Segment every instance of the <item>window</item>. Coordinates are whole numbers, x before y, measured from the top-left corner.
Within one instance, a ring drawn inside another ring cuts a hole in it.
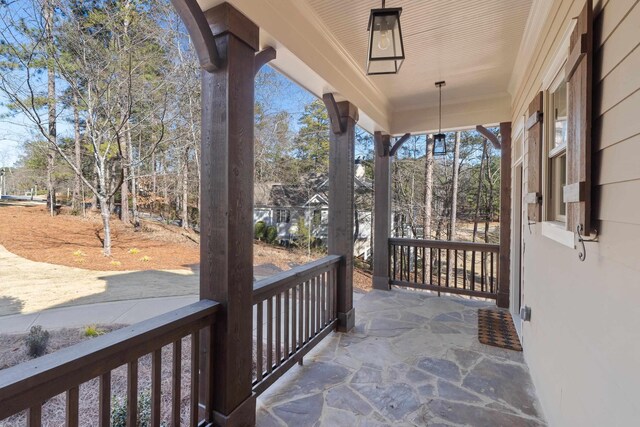
[[[547,168],[548,182],[548,195],[547,220],[566,223],[566,204],[564,200],[563,189],[566,184],[567,144],[567,86],[564,80],[564,66],[558,74],[548,93],[548,115],[552,120],[545,121],[549,125],[547,150],[548,158]]]
[[[290,221],[290,211],[287,209],[276,209],[275,212],[275,222],[278,223],[289,223]]]

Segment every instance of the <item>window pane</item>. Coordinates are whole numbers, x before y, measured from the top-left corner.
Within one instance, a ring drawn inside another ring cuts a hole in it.
[[[563,145],[566,143],[567,133],[567,95],[566,82],[562,82],[553,94],[554,119],[555,125],[555,130],[554,147],[558,147]]]
[[[564,198],[564,194],[563,189],[566,184],[566,154],[558,157],[558,163],[559,175],[558,177],[560,182],[559,189],[560,197],[559,214],[563,216],[566,215],[566,204]]]

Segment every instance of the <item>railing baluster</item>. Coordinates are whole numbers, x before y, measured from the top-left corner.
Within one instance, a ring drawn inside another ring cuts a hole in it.
[[[403,281],[404,279],[404,246],[400,246],[400,280]]]
[[[476,280],[475,276],[476,252],[472,250],[471,269],[471,282],[470,289],[472,290],[476,290],[475,287]]]
[[[309,328],[309,333],[307,336],[308,340],[314,336],[315,326],[315,278],[312,278],[309,282],[309,284],[307,296],[308,296],[307,300],[310,305],[310,309],[308,318]]]
[[[128,363],[127,376],[127,427],[136,427],[137,425],[138,378],[138,359]]]
[[[426,248],[422,246],[421,250],[422,270],[422,284],[425,284],[426,263],[425,252],[426,254]]]
[[[99,381],[99,402],[98,421],[99,427],[109,427],[111,419],[111,372],[108,372],[100,376]]]
[[[322,277],[318,276],[315,278],[316,284],[316,307],[317,305],[316,312],[316,326],[315,330],[316,334],[320,331],[321,327],[321,302],[322,304],[321,295],[321,278]]]
[[[434,283],[433,278],[433,248],[429,248],[429,284],[433,284]]]
[[[481,291],[484,292],[485,290],[485,253],[481,251],[480,255],[481,261]]]
[[[414,271],[414,283],[417,283],[418,271],[418,249],[417,247],[413,247],[414,257],[414,261],[413,265]]]
[[[396,250],[397,246],[395,245],[391,245],[391,251],[393,259],[392,264],[392,276],[393,280],[397,280],[396,271]]]
[[[320,304],[319,302],[320,312],[320,320],[319,329],[323,328],[325,324],[325,312],[326,314],[325,305],[326,300],[325,295],[325,274],[324,272],[319,275],[320,285],[320,294],[319,298]]]
[[[182,357],[182,340],[180,339],[173,343],[172,347],[173,351],[172,370],[172,396],[171,410],[172,427],[178,427],[181,425],[181,379],[182,371],[181,367]]]
[[[266,372],[271,373],[273,369],[273,298],[269,298],[267,301],[267,358],[266,356],[267,362]]]
[[[311,311],[309,311],[309,306],[311,298],[311,281],[309,280],[304,283],[304,341],[305,343],[309,341],[309,328],[311,325],[311,314],[310,316]]]
[[[299,295],[298,318],[298,347],[302,347],[304,343],[304,317],[305,319],[304,310],[304,283],[299,284]]]
[[[161,355],[162,351],[161,348],[154,351],[152,357],[151,377],[152,382],[151,389],[151,425],[154,427],[160,427],[161,393],[161,381],[162,359]]]
[[[494,293],[494,253],[492,252],[490,252],[490,292],[493,293]]]
[[[454,267],[453,265],[454,271],[454,287],[457,288],[458,288],[458,251],[456,250],[454,250]]]
[[[291,337],[292,341],[291,346],[292,352],[295,353],[297,349],[297,309],[298,305],[297,294],[297,285],[292,288],[291,303],[292,303],[291,332]]]
[[[445,286],[447,287],[451,286],[449,284],[450,277],[449,279],[450,273],[450,250],[448,249],[447,248],[445,253],[446,259],[446,275]]]
[[[66,427],[78,427],[79,423],[79,387],[73,387],[66,392]]]
[[[438,265],[438,285],[440,288],[441,284],[441,268],[442,264],[441,259],[441,248],[438,248],[438,255],[437,259]]]
[[[27,416],[27,423],[28,427],[41,427],[41,416],[42,408],[41,404],[36,404],[28,409]]]
[[[467,252],[465,249],[463,252],[463,289],[466,289],[467,279],[467,269],[466,265],[467,257]]]
[[[283,354],[285,359],[288,359],[290,353],[289,346],[289,336],[290,324],[289,293],[289,289],[286,289],[283,295],[284,299],[284,340],[283,338],[284,344],[284,350]]]
[[[262,380],[263,376],[263,334],[263,302],[259,302],[257,305],[256,324],[256,377],[257,381]]]
[[[190,411],[190,422],[191,427],[197,427],[199,423],[199,419],[198,415],[199,411],[199,400],[198,395],[199,385],[200,347],[200,335],[198,330],[191,332],[191,388]]]
[[[276,329],[275,333],[276,337],[276,343],[275,347],[276,355],[275,366],[280,366],[282,359],[282,316],[282,307],[281,298],[282,294],[279,293],[275,296],[276,300],[276,321],[275,323]]]

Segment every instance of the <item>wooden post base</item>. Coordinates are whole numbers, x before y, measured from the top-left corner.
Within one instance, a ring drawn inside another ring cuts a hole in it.
[[[373,276],[372,280],[373,288],[377,290],[385,290],[387,291],[391,289],[391,287],[389,283],[389,277],[379,276]]]
[[[222,427],[254,427],[256,424],[256,398],[255,394],[253,394],[242,403],[227,416],[216,411],[213,412],[213,423],[209,426]]]
[[[355,308],[350,308],[352,309],[345,313],[337,313],[338,320],[337,331],[340,332],[350,332],[355,326]]]

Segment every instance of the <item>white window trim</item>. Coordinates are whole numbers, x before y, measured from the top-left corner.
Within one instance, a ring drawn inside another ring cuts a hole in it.
[[[573,232],[566,230],[564,223],[553,221],[543,221],[542,224],[542,235],[561,244],[570,248],[575,249],[575,237]]]
[[[549,110],[549,93],[556,89],[552,87],[558,75],[563,68],[567,60],[570,43],[570,37],[576,24],[575,20],[572,20],[566,30],[550,64],[542,80],[542,86],[545,93],[545,98],[544,109],[545,113],[543,139],[543,160],[542,171],[543,187],[543,220],[541,224],[541,235],[570,248],[575,249],[575,236],[573,232],[566,230],[566,225],[560,222],[549,220],[548,196],[550,191],[549,180],[549,159],[561,153],[566,151],[566,145],[549,150],[549,118],[546,114]]]

